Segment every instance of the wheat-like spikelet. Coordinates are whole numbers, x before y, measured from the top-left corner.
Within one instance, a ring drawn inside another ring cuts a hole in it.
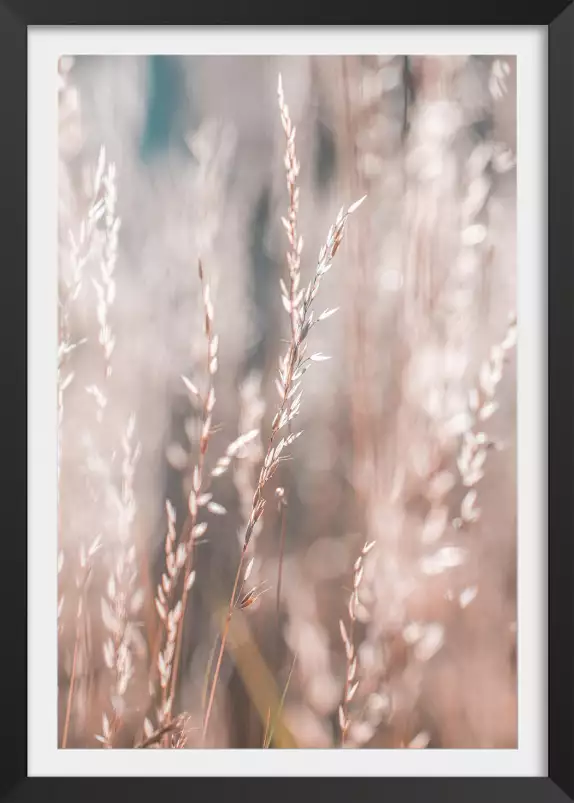
[[[319,352],[306,358],[306,338],[313,325],[331,315],[333,311],[327,310],[314,321],[311,306],[318,292],[322,277],[331,268],[331,262],[342,241],[347,218],[358,206],[362,199],[345,211],[341,210],[334,225],[329,231],[326,244],[322,247],[315,272],[306,289],[300,291],[294,301],[297,311],[297,325],[294,337],[290,342],[287,353],[280,361],[279,375],[277,386],[281,402],[272,422],[272,431],[252,502],[251,514],[245,530],[239,564],[232,592],[228,611],[224,626],[220,648],[204,720],[203,735],[205,739],[213,702],[215,690],[233,611],[240,600],[236,597],[246,553],[255,527],[262,515],[266,504],[263,493],[268,481],[272,478],[281,462],[287,458],[282,451],[291,445],[301,432],[293,433],[281,438],[275,446],[277,433],[299,414],[302,391],[291,401],[300,386],[300,379],[308,369],[311,362],[324,360],[329,358]]]
[[[105,234],[100,263],[100,280],[93,279],[93,284],[97,294],[98,301],[96,310],[99,326],[99,341],[103,349],[106,362],[106,378],[110,377],[112,372],[111,359],[115,344],[115,339],[108,319],[109,309],[114,301],[116,293],[116,285],[114,277],[118,251],[118,236],[121,222],[116,213],[117,198],[116,177],[116,168],[114,162],[109,162],[102,178],[103,192],[103,205],[102,216],[105,228]],[[105,160],[105,151],[100,159]]]
[[[515,314],[511,314],[505,336],[502,342],[492,347],[488,358],[483,363],[480,370],[478,386],[469,393],[469,426],[463,434],[461,446],[457,459],[457,465],[464,488],[469,488],[462,501],[459,515],[453,521],[454,526],[459,528],[478,519],[480,515],[480,508],[476,506],[477,496],[476,485],[484,475],[484,466],[489,448],[496,445],[482,430],[482,423],[488,420],[497,411],[496,390],[502,378],[504,365],[509,353],[515,347],[517,326]]]
[[[188,497],[188,515],[177,550],[180,556],[175,558],[166,552],[167,581],[171,584],[174,580],[175,568],[180,561],[184,561],[183,590],[181,599],[170,614],[171,619],[165,614],[162,620],[166,623],[167,635],[166,655],[162,658],[161,652],[158,661],[164,660],[165,665],[163,674],[166,684],[163,688],[166,699],[160,720],[160,725],[170,716],[176,684],[182,645],[182,629],[189,594],[194,578],[193,566],[195,542],[204,535],[207,529],[207,522],[198,523],[198,510],[204,506],[212,513],[217,514],[225,513],[224,509],[212,500],[212,495],[205,492],[204,487],[205,461],[212,431],[212,417],[216,399],[214,384],[214,379],[218,369],[218,347],[219,339],[213,329],[214,311],[209,283],[205,279],[202,263],[198,260],[198,273],[202,288],[202,295],[204,311],[204,331],[207,345],[206,354],[206,364],[207,386],[203,396],[195,385],[186,377],[182,377],[185,385],[191,396],[200,399],[202,403],[202,426],[199,444],[199,453],[193,471],[192,487]],[[168,675],[171,674],[171,695],[166,692]],[[162,619],[162,608],[158,606],[158,611]]]
[[[59,307],[58,392],[58,495],[60,507],[60,479],[62,460],[62,428],[64,416],[64,393],[74,379],[74,371],[69,369],[65,377],[62,376],[72,353],[84,340],[72,342],[72,309],[81,292],[87,263],[95,256],[98,242],[98,227],[106,213],[106,197],[109,191],[114,195],[116,191],[104,183],[105,155],[102,149],[91,185],[91,193],[86,214],[82,220],[77,235],[70,230],[68,234],[71,270],[69,274],[64,271],[61,275]],[[88,580],[91,575],[93,557],[100,546],[101,536],[96,534],[87,548],[81,543],[79,549],[79,569],[75,579],[78,595],[71,672],[61,746],[66,747],[68,741],[72,710],[77,701],[74,697],[77,685],[77,676],[80,663],[89,663],[88,654],[82,654],[80,634],[82,625],[87,615],[85,603]],[[61,595],[58,601],[58,620],[60,621],[65,597]],[[58,563],[60,577],[64,560],[64,554],[61,550]]]
[[[135,436],[136,418],[132,413],[121,436],[121,464],[119,470],[119,491],[115,485],[112,474],[116,458],[115,453],[105,456],[96,454],[94,444],[89,458],[92,464],[99,465],[103,475],[105,504],[108,517],[115,522],[113,534],[110,523],[106,524],[107,534],[114,537],[114,546],[105,594],[101,600],[102,623],[108,634],[103,645],[104,661],[112,676],[111,699],[112,712],[110,718],[104,713],[102,717],[102,734],[97,737],[106,747],[111,747],[122,722],[126,709],[125,693],[134,672],[134,650],[141,650],[141,637],[132,619],[139,611],[143,603],[143,591],[137,585],[138,575],[135,545],[131,538],[137,507],[134,486],[135,472],[141,450]],[[73,243],[77,262],[95,254],[96,244],[101,246],[98,254],[99,278],[91,277],[97,298],[98,339],[103,353],[104,372],[103,381],[95,382],[85,389],[96,401],[96,419],[101,428],[109,399],[109,383],[112,372],[112,357],[115,345],[115,338],[110,319],[110,311],[116,296],[115,270],[118,254],[118,235],[121,222],[116,213],[117,200],[116,169],[112,162],[106,163],[106,154],[102,147],[93,183],[94,198],[88,216],[89,226],[82,229],[79,244]],[[92,243],[88,255],[84,255],[83,243]],[[98,240],[98,226],[103,230]]]
[[[219,339],[213,328],[214,311],[209,284],[205,279],[202,263],[198,262],[198,271],[201,284],[204,314],[204,331],[206,339],[206,367],[207,385],[203,393],[186,375],[181,378],[192,399],[200,401],[202,409],[202,421],[197,460],[192,471],[192,487],[188,496],[188,515],[177,544],[175,513],[173,506],[167,502],[168,530],[165,541],[166,567],[157,590],[155,605],[165,631],[164,644],[157,655],[157,665],[162,693],[162,700],[158,715],[160,728],[171,716],[182,646],[182,630],[189,594],[195,580],[194,557],[195,544],[206,535],[208,525],[207,521],[198,522],[199,510],[204,510],[214,515],[226,514],[225,508],[213,499],[213,494],[209,489],[210,481],[226,473],[234,457],[242,456],[244,450],[259,433],[258,429],[246,432],[230,443],[211,471],[207,470],[206,463],[212,430],[212,421],[216,398],[214,382],[218,367],[218,349]],[[176,596],[181,575],[182,581],[181,599]]]
[[[187,556],[186,544],[177,545],[176,524],[176,511],[170,502],[166,500],[166,510],[168,526],[165,541],[165,570],[162,574],[155,598],[155,605],[160,619],[164,624],[166,632],[165,645],[159,652],[157,659],[157,665],[159,673],[160,686],[162,690],[162,705],[159,718],[161,724],[168,715],[172,704],[166,699],[171,676],[171,672],[179,621],[182,613],[182,605],[180,600],[172,608],[170,603],[173,589],[178,582],[180,571],[185,564]],[[195,572],[191,571],[188,581],[190,589],[195,577]]]
[[[241,597],[244,581],[240,583],[244,563],[255,526],[263,514],[266,502],[263,492],[268,482],[274,475],[279,465],[286,457],[282,450],[291,445],[302,432],[290,433],[275,443],[278,433],[299,414],[302,394],[299,390],[301,378],[308,369],[311,362],[318,362],[329,358],[319,352],[306,357],[307,338],[314,324],[331,316],[335,310],[326,310],[314,320],[312,306],[319,290],[322,279],[331,266],[334,257],[343,239],[347,218],[364,202],[364,197],[350,206],[346,212],[341,208],[334,225],[329,230],[325,245],[321,248],[315,272],[305,289],[300,289],[296,278],[295,294],[292,298],[283,291],[283,302],[292,322],[292,332],[286,355],[279,362],[279,376],[276,384],[280,400],[279,407],[272,421],[269,442],[252,501],[252,508],[245,530],[238,567],[223,628],[221,642],[204,718],[202,735],[205,742],[216,688],[232,616],[236,606],[244,607],[251,604],[261,593],[261,587],[257,587]],[[289,128],[291,137],[294,130]]]
[[[462,436],[462,442],[456,461],[463,485],[467,490],[461,502],[459,515],[451,522],[456,530],[471,525],[479,519],[481,511],[476,503],[478,494],[475,487],[484,475],[486,460],[489,448],[497,445],[482,431],[482,422],[491,418],[498,406],[495,397],[497,388],[503,376],[503,367],[516,343],[516,317],[511,313],[505,336],[501,343],[492,347],[488,359],[483,362],[480,370],[478,387],[472,390],[469,395],[468,425]],[[431,502],[431,508],[426,518],[422,533],[423,544],[434,544],[446,531],[448,524],[448,506],[444,498],[455,484],[455,477],[448,471],[440,471],[429,480],[428,498]],[[412,649],[412,655],[419,664],[426,662],[442,648],[445,640],[445,627],[443,622],[411,622],[403,629],[403,639]],[[467,550],[455,545],[438,547],[435,552],[422,558],[419,565],[423,575],[434,576],[458,567],[466,562]],[[445,593],[445,598],[455,602],[460,609],[464,609],[477,597],[478,585],[469,585],[456,591],[449,585]],[[407,745],[400,746],[423,748],[427,746],[430,738],[427,732],[421,732]],[[413,677],[417,677],[416,665],[412,665]],[[418,683],[421,676],[419,670]]]
[[[454,59],[419,59],[421,83],[414,108],[408,110],[410,123],[405,151],[405,221],[403,263],[403,325],[398,327],[404,346],[404,367],[399,359],[394,364],[404,395],[398,399],[395,454],[382,454],[368,474],[368,519],[374,523],[368,537],[385,539],[382,570],[376,586],[379,610],[370,635],[375,641],[397,630],[408,649],[408,672],[397,663],[403,647],[388,653],[388,677],[397,682],[399,705],[405,709],[416,705],[423,665],[443,647],[446,627],[436,614],[411,621],[411,609],[424,597],[428,585],[430,599],[437,581],[431,579],[463,564],[468,553],[458,545],[435,546],[450,528],[448,494],[455,484],[455,477],[447,468],[467,419],[464,403],[463,376],[467,366],[476,294],[488,231],[481,218],[490,193],[489,146],[475,146],[463,169],[463,204],[458,204],[459,187],[457,150],[465,135],[455,85],[461,72]],[[396,489],[387,490],[378,478],[384,475],[389,457],[395,461]],[[411,553],[409,524],[420,538],[421,555]],[[388,498],[386,513],[381,498]]]
[[[244,380],[239,389],[240,403],[239,428],[240,432],[255,433],[251,441],[243,446],[242,453],[242,459],[237,461],[233,474],[233,479],[238,495],[242,526],[238,530],[238,536],[241,546],[243,542],[243,530],[250,518],[252,506],[252,501],[257,481],[257,470],[264,455],[261,433],[262,421],[266,407],[261,391],[261,375],[251,374]],[[261,518],[255,525],[252,538],[254,545],[263,525]],[[256,569],[255,564],[251,573]]]
[[[68,231],[69,253],[71,268],[71,276],[64,271],[60,275],[59,310],[59,335],[57,376],[58,398],[58,479],[61,471],[62,430],[64,411],[64,392],[70,385],[74,377],[74,371],[69,369],[64,377],[66,367],[71,355],[78,345],[85,343],[84,339],[77,342],[72,341],[72,309],[82,290],[85,266],[93,255],[96,243],[97,228],[109,205],[104,201],[109,189],[104,184],[105,150],[101,149],[92,184],[92,190],[86,214],[81,222],[78,234]]]
[[[116,168],[113,162],[106,163],[105,149],[101,147],[94,185],[101,196],[94,207],[95,225],[101,220],[103,225],[103,234],[99,259],[99,278],[92,277],[92,282],[97,298],[96,312],[99,329],[98,339],[103,351],[104,363],[104,385],[95,383],[87,387],[86,391],[94,398],[97,407],[96,420],[101,424],[108,399],[105,388],[112,373],[111,359],[115,346],[115,338],[109,317],[110,309],[114,302],[116,294],[116,286],[114,274],[118,253],[118,237],[121,221],[116,212],[117,199],[116,176]]]
[[[111,700],[113,712],[111,721],[102,719],[102,744],[111,747],[115,735],[119,729],[126,709],[125,694],[134,673],[134,651],[140,647],[139,631],[131,619],[140,612],[144,601],[142,589],[137,587],[138,575],[135,545],[132,541],[132,529],[137,509],[134,491],[134,474],[140,454],[139,443],[134,443],[135,427],[135,416],[131,415],[121,441],[123,456],[121,471],[121,491],[118,503],[117,540],[114,563],[106,584],[106,594],[101,600],[102,621],[109,634],[103,644],[104,662],[112,674]]]
[[[286,230],[290,248],[287,254],[289,280],[288,287],[281,277],[280,282],[282,303],[290,318],[291,340],[294,341],[297,324],[297,308],[295,302],[300,280],[300,268],[303,238],[297,235],[297,224],[299,201],[299,188],[297,183],[300,167],[295,148],[295,139],[296,129],[292,122],[288,107],[285,101],[281,74],[278,76],[278,98],[281,122],[286,138],[286,149],[284,159],[286,174],[286,181],[289,197],[288,217],[280,219]],[[280,494],[278,498],[281,520],[281,527],[276,598],[278,612],[280,604],[283,558],[285,545],[287,504],[283,488],[279,489],[275,492]],[[287,413],[291,412],[288,398]]]
[[[74,371],[70,369],[64,377],[64,372],[71,355],[78,345],[84,343],[85,339],[75,342],[72,338],[72,311],[82,289],[86,265],[94,253],[97,237],[97,228],[106,211],[106,203],[102,195],[102,191],[107,194],[103,186],[105,161],[105,150],[101,149],[93,180],[86,214],[80,223],[79,232],[68,231],[70,271],[60,271],[59,300],[59,334],[57,378],[58,382],[58,477],[61,466],[61,444],[64,409],[64,392],[70,385],[74,377]]]
[[[208,119],[185,138],[194,164],[188,179],[187,173],[184,178],[185,201],[183,205],[177,197],[168,218],[177,220],[176,232],[187,248],[201,256],[203,264],[211,264],[212,258],[217,259],[215,245],[223,220],[228,224],[226,217],[228,199],[226,193],[230,163],[234,148],[234,137],[230,127]],[[193,473],[196,461],[192,452],[194,443],[201,438],[202,418],[203,411],[197,409],[199,404],[193,404],[184,424],[187,445],[175,440],[168,444],[166,457],[171,466],[181,474],[184,493],[186,497],[193,486]],[[203,370],[205,353],[203,315],[184,316],[185,332],[185,351],[181,357],[190,367],[185,370],[190,377]],[[216,298],[219,278],[215,271],[210,274],[210,299]],[[186,285],[179,285],[179,290],[195,302],[196,291]],[[220,321],[218,327],[226,327],[226,321]],[[199,397],[195,396],[194,401],[201,403]]]
[[[75,621],[74,643],[70,678],[62,736],[61,748],[65,748],[68,742],[72,712],[75,701],[74,697],[80,658],[80,639],[82,618],[86,615],[85,604],[87,590],[92,571],[92,560],[101,547],[101,538],[96,536],[87,550],[81,545],[79,551],[79,568],[76,573],[75,582],[78,594]],[[58,600],[58,634],[61,633],[60,619],[64,601],[64,594]],[[58,577],[61,574],[64,562],[64,553],[60,551],[58,559]]]
[[[100,179],[96,176],[93,196],[90,202],[87,214],[80,227],[78,243],[72,232],[68,231],[72,268],[71,277],[62,271],[60,276],[58,305],[59,309],[59,332],[57,362],[58,424],[57,465],[58,507],[60,511],[60,480],[62,461],[62,443],[64,412],[64,395],[74,379],[75,372],[68,365],[73,351],[84,341],[72,342],[72,308],[79,295],[82,288],[84,268],[93,244],[93,235],[98,216],[98,200]],[[58,557],[58,576],[60,576],[64,561],[64,554],[61,550]],[[60,619],[63,602],[63,595],[58,601],[58,619]],[[62,92],[67,86],[63,73],[62,78]],[[61,522],[59,522],[58,538],[61,536]]]
[[[349,705],[353,699],[359,686],[359,681],[357,677],[358,659],[354,639],[354,633],[357,609],[359,605],[359,592],[364,573],[364,559],[375,545],[374,541],[365,543],[354,565],[353,580],[353,588],[350,595],[348,604],[349,624],[348,629],[342,619],[338,620],[346,657],[346,669],[343,699],[338,711],[339,724],[341,733],[341,747],[345,746],[349,728],[351,721],[349,713]]]
[[[508,89],[506,83],[508,77],[511,71],[510,65],[506,61],[499,59],[494,59],[491,65],[489,80],[489,90],[494,100],[498,100],[504,97],[507,93]]]
[[[422,524],[420,539],[423,550],[432,549],[449,529],[449,508],[447,497],[455,484],[455,476],[444,466],[451,458],[453,440],[466,430],[472,420],[467,410],[460,407],[462,381],[467,367],[472,310],[471,300],[476,292],[479,269],[483,262],[487,228],[480,220],[491,194],[491,181],[486,169],[491,156],[491,149],[488,144],[482,143],[474,147],[464,166],[465,193],[460,209],[460,242],[458,258],[450,272],[439,300],[443,330],[444,349],[448,351],[448,360],[444,359],[440,382],[432,390],[434,402],[429,400],[426,406],[436,422],[435,436],[439,455],[435,463],[436,469],[429,474],[423,492],[429,507]],[[424,575],[434,575],[464,562],[467,554],[458,547],[441,547],[433,554],[423,556],[419,565]],[[430,627],[438,627],[437,623],[431,623]]]
[[[278,84],[278,97],[281,121],[287,141],[284,161],[286,172],[286,179],[289,198],[288,217],[281,220],[286,230],[290,248],[287,254],[287,259],[289,274],[289,284],[288,288],[282,281],[282,296],[284,305],[290,317],[291,329],[291,336],[294,337],[297,325],[297,308],[294,302],[300,280],[300,267],[303,239],[297,234],[297,224],[299,201],[299,188],[297,184],[297,179],[300,169],[300,165],[296,157],[295,144],[296,129],[291,120],[288,107],[285,101],[281,75],[279,75]]]

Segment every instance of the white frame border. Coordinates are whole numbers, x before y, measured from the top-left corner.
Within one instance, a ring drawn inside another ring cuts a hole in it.
[[[245,776],[296,775],[433,776],[543,776],[547,775],[546,672],[546,538],[546,491],[539,472],[546,476],[546,453],[542,427],[545,410],[546,364],[545,304],[546,294],[546,195],[545,191],[546,27],[496,28],[379,27],[296,28],[215,26],[207,28],[28,28],[29,162],[28,432],[28,557],[29,648],[28,653],[28,771],[30,776],[102,775]],[[518,312],[519,330],[518,369],[519,607],[519,748],[515,750],[456,750],[454,762],[450,750],[270,750],[210,750],[192,751],[58,750],[56,746],[56,485],[56,355],[57,195],[57,57],[62,54],[154,54],[330,54],[334,53],[485,54],[516,54],[518,74]]]

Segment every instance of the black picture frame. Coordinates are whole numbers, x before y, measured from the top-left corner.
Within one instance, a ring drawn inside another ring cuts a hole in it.
[[[285,797],[304,789],[327,800],[344,799],[473,803],[517,800],[526,803],[574,800],[574,565],[573,468],[574,440],[572,436],[574,345],[572,315],[574,296],[574,166],[572,156],[574,137],[574,3],[557,0],[532,5],[486,0],[469,5],[444,2],[372,5],[362,2],[321,9],[318,3],[267,4],[249,14],[243,5],[217,2],[194,7],[172,3],[128,5],[124,0],[89,4],[64,0],[48,3],[37,0],[5,0],[0,5],[0,94],[3,106],[0,157],[2,165],[1,220],[6,308],[0,318],[4,332],[4,404],[8,406],[4,439],[9,462],[4,509],[4,576],[0,592],[3,604],[2,719],[3,744],[0,765],[0,800],[23,801],[53,798],[60,800],[143,799],[160,794],[173,800],[191,792],[198,800],[217,795],[271,800],[280,788]],[[27,402],[27,200],[27,30],[29,25],[96,25],[222,24],[325,25],[547,25],[548,105],[548,562],[548,774],[547,778],[195,778],[190,782],[183,778],[27,778],[27,633],[26,459],[27,423],[22,424]]]

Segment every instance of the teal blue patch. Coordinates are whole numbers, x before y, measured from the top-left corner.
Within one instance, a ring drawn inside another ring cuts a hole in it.
[[[145,119],[140,148],[140,153],[143,160],[148,161],[156,155],[169,149],[179,138],[179,128],[180,108],[184,98],[183,76],[177,57],[156,55],[148,58],[149,85]]]

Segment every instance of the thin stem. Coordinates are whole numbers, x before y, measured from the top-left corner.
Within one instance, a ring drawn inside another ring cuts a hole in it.
[[[65,720],[62,739],[62,748],[66,748],[67,744],[72,706],[75,683],[77,665],[77,661],[79,642],[79,626],[77,626],[76,631],[73,655],[71,675],[67,703]]]
[[[154,733],[140,743],[135,745],[135,749],[141,749],[146,748],[158,742],[181,726],[181,722],[182,716],[180,715],[161,727]]]
[[[262,748],[267,749],[268,747],[268,735],[270,723],[270,718],[271,712],[270,708],[268,708],[266,720],[265,731],[264,731]]]
[[[288,677],[272,722],[267,722],[263,747],[266,749],[270,748],[274,735],[277,723],[281,715],[295,666],[297,658],[297,654],[295,654]]]
[[[216,687],[220,672],[224,652],[229,631],[230,624],[236,602],[236,596],[244,560],[248,544],[247,539],[243,546],[236,575],[225,622],[222,633],[220,647],[216,666],[211,686],[210,694],[203,725],[202,741],[205,742],[213,704]]]
[[[214,660],[219,639],[219,635],[217,635],[210,653],[204,677],[202,692],[202,711],[205,711],[209,686],[209,679]]]
[[[280,534],[279,557],[278,577],[277,586],[276,603],[278,617],[279,616],[281,592],[282,569],[284,554],[286,530],[286,505],[281,503],[281,529]]]
[[[184,588],[182,598],[182,612],[178,627],[174,660],[170,681],[171,689],[171,700],[174,698],[182,648],[183,626],[189,593],[188,582],[193,567],[194,549],[193,529],[197,518],[197,512],[189,512],[182,531],[182,542],[188,541],[187,547],[188,553],[185,565],[184,578]],[[203,412],[203,421],[204,427],[211,414],[210,403],[214,385],[211,365],[215,355],[212,352],[213,339],[212,316],[207,299],[203,268],[200,260],[198,264],[198,270],[201,283],[205,307],[205,328],[207,344],[207,373],[209,380],[207,392],[204,399]],[[203,483],[203,472],[209,439],[209,432],[202,434],[200,445],[197,467],[200,484],[199,492]],[[163,693],[167,701],[167,686]]]

